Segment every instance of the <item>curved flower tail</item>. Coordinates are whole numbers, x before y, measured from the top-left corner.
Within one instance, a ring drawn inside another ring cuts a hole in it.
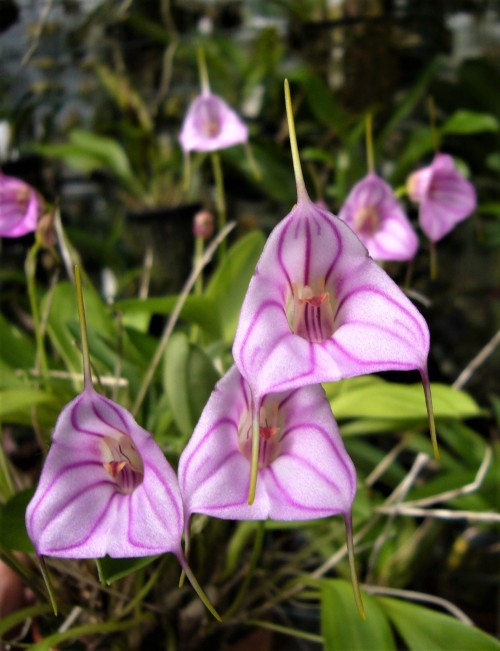
[[[258,469],[260,442],[260,400],[254,396],[252,403],[252,435],[251,462],[250,481],[248,497],[248,504],[252,505],[255,499],[256,485],[257,485]]]
[[[221,617],[201,587],[186,560],[181,553],[178,558],[184,573],[201,601],[218,622],[223,622]]]
[[[366,620],[366,615],[362,598],[362,596],[356,570],[353,539],[352,514],[350,513],[344,516],[346,532],[346,540],[352,584],[354,597],[359,615],[362,620]]]
[[[422,384],[424,392],[426,406],[428,417],[429,427],[432,445],[435,458],[439,461],[440,459],[440,454],[438,445],[436,429],[433,409],[431,388],[429,379],[427,369],[422,369],[420,372]]]

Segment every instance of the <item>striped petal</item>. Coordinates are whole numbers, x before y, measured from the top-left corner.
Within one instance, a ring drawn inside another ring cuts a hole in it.
[[[346,224],[330,213],[316,206],[306,197],[302,197],[292,211],[271,233],[252,278],[241,311],[233,349],[235,363],[258,399],[267,393],[288,390],[309,384],[332,381],[377,371],[418,369],[425,376],[429,344],[429,332],[424,318],[390,278],[368,255],[362,243]]]
[[[123,557],[135,557],[170,552],[180,555],[180,543],[183,526],[183,514],[180,494],[175,474],[150,434],[140,427],[125,409],[100,395],[89,387],[63,409],[56,424],[51,445],[35,494],[27,508],[26,519],[27,530],[38,554],[70,558]]]
[[[232,367],[217,385],[205,408],[198,424],[179,461],[179,480],[187,518],[193,513],[201,513],[221,518],[248,520],[271,518],[279,520],[304,520],[350,512],[356,489],[356,479],[354,467],[344,447],[323,388],[317,385],[266,396],[263,400],[260,415],[261,430],[259,479],[254,502],[250,507],[247,502],[250,465],[250,443],[249,426],[251,415],[251,390],[236,367]]]

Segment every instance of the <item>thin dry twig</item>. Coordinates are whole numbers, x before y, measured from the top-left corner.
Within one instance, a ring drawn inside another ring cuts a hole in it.
[[[500,331],[499,329],[492,338],[479,352],[469,363],[459,375],[451,386],[456,389],[461,389],[469,380],[473,374],[486,360],[494,351],[496,347],[500,344]]]
[[[26,52],[21,62],[21,69],[27,65],[38,48],[43,34],[44,28],[54,3],[54,0],[47,0],[45,6],[43,6],[39,19],[34,30],[34,37],[31,45]]]
[[[491,523],[500,522],[500,514],[493,512],[485,512],[445,509],[429,509],[407,506],[404,503],[391,506],[381,506],[376,508],[375,511],[382,514],[393,514],[411,517],[424,517],[447,520],[455,520],[464,519],[476,522],[487,522]]]
[[[363,589],[370,594],[375,594],[398,597],[407,600],[434,604],[442,607],[466,624],[472,626],[474,625],[471,619],[460,609],[451,602],[445,599],[424,593],[419,592],[366,584],[363,584]]]

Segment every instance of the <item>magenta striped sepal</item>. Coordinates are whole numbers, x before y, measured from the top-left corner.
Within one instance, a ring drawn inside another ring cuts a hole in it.
[[[181,557],[181,539],[183,528],[183,509],[176,475],[151,435],[137,424],[127,410],[97,393],[89,386],[61,411],[52,436],[52,443],[45,462],[37,489],[27,509],[26,516],[27,531],[39,555],[73,558],[97,558],[106,555],[118,558],[146,556],[169,552]]]
[[[250,283],[241,311],[233,349],[234,362],[250,385],[257,400],[268,393],[380,371],[418,369],[425,378],[429,348],[429,332],[425,319],[387,274],[369,256],[363,244],[347,225],[329,212],[313,204],[307,196],[302,196],[289,215],[278,224],[270,235]]]
[[[224,519],[249,520],[271,519],[292,521],[320,518],[338,514],[349,515],[356,490],[356,473],[352,462],[345,449],[323,388],[317,385],[265,396],[260,407],[260,424],[258,478],[254,503],[249,506],[248,499],[252,437],[252,400],[250,387],[234,365],[217,384],[187,445],[180,458],[178,472],[187,523],[191,514],[200,513]]]

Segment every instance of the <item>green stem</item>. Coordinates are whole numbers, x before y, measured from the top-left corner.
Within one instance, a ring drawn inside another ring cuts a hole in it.
[[[121,619],[127,615],[137,607],[144,599],[149,592],[154,586],[158,579],[163,568],[164,565],[163,558],[158,567],[141,589],[136,593],[131,601],[118,613],[117,618]]]
[[[429,119],[431,132],[431,136],[434,150],[437,153],[439,149],[440,139],[438,131],[436,125],[436,109],[434,99],[432,96],[429,96],[428,101]]]
[[[203,257],[204,247],[204,239],[199,236],[195,236],[195,246],[194,267],[198,264]],[[194,290],[194,294],[198,296],[202,295],[203,291],[203,274],[204,273],[200,272],[196,280]]]
[[[248,625],[254,626],[287,635],[295,637],[320,644],[324,644],[323,636],[291,628],[272,623],[265,620],[255,620],[251,619],[245,622]]]
[[[212,258],[217,248],[235,226],[235,222],[231,222],[215,237],[207,248],[202,258],[192,271],[183,288],[171,313],[157,348],[145,374],[132,409],[132,415],[136,415],[139,410],[159,364],[163,356],[165,349],[185,303],[199,275]]]
[[[250,480],[248,498],[248,504],[252,505],[254,501],[256,489],[258,473],[259,450],[260,446],[260,405],[254,397],[253,403],[252,416],[252,439],[251,462]]]
[[[225,196],[222,167],[219,152],[212,152],[211,157],[216,190],[216,206],[218,221],[218,230],[220,231],[225,227],[227,219],[227,213]],[[226,249],[226,244],[223,242],[220,249],[220,261],[225,257]]]
[[[41,248],[37,240],[30,250],[26,259],[25,265],[25,269],[27,280],[27,287],[34,327],[34,331],[37,349],[35,366],[40,369],[45,382],[48,382],[48,365],[44,346],[43,335],[41,328],[41,322],[39,309],[36,294],[36,261],[38,252]]]
[[[289,132],[289,136],[297,191],[299,201],[303,198],[307,198],[307,192],[305,184],[300,159],[297,141],[291,98],[289,82],[285,78],[284,86],[286,110]]]
[[[222,621],[220,616],[214,607],[201,587],[189,566],[183,557],[181,556],[179,560],[186,576],[195,591],[202,602],[212,615],[220,622]]]
[[[203,94],[207,94],[210,93],[210,86],[207,67],[206,62],[205,54],[203,48],[199,47],[197,51],[197,57],[201,88]]]
[[[427,370],[420,371],[428,417],[429,428],[430,432],[434,455],[436,460],[440,462],[440,455],[434,416],[433,411],[432,396],[430,383]]]
[[[365,620],[366,616],[359,583],[356,570],[353,537],[352,518],[352,514],[345,515],[346,539],[350,571],[351,573],[351,581],[353,589],[354,597],[358,612],[361,619]]]
[[[375,170],[374,156],[373,135],[372,130],[373,124],[372,115],[368,114],[366,117],[366,124],[365,128],[366,132],[366,144],[367,164],[369,173],[373,173]]]
[[[88,337],[84,302],[80,269],[78,265],[75,265],[74,269],[77,303],[81,334],[81,342],[83,361],[84,387],[87,388],[92,386],[92,379],[90,359]]]
[[[261,555],[265,534],[265,521],[259,521],[257,524],[257,528],[251,557],[249,566],[242,584],[233,602],[229,608],[224,614],[224,619],[227,620],[236,612],[237,612],[246,594],[252,580],[256,567]]]
[[[51,579],[50,574],[46,565],[43,556],[37,557],[39,565],[45,584],[48,593],[49,599],[55,616],[57,616],[58,612],[58,607]]]

